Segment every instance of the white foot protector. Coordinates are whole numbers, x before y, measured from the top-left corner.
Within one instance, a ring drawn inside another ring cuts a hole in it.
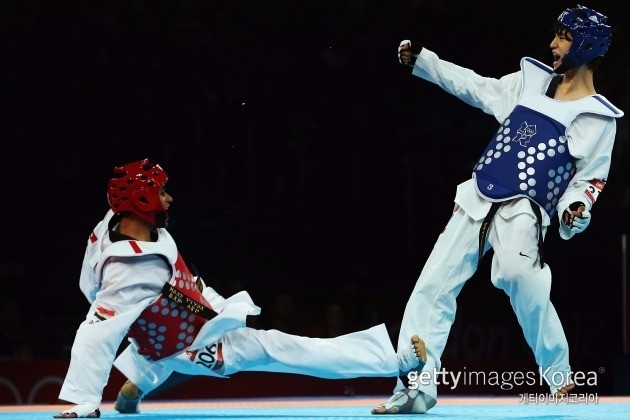
[[[436,399],[418,390],[405,389],[395,392],[393,396],[389,398],[389,400],[372,410],[372,414],[423,414],[436,405]]]
[[[52,417],[56,418],[100,418],[100,411],[97,404],[91,403],[81,403],[68,410],[64,411],[58,415]]]

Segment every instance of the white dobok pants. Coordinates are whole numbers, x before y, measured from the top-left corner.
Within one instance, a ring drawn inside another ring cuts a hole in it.
[[[157,362],[152,362],[138,354],[134,345],[130,345],[113,363],[122,373],[145,393],[151,392],[167,379],[173,371],[190,375],[202,375],[224,377],[242,371],[259,371],[300,374],[323,378],[334,379],[362,377],[393,377],[399,374],[397,358],[385,326],[382,324],[366,330],[352,333],[333,338],[313,338],[291,335],[275,330],[260,330],[249,328],[242,328],[226,333],[218,342],[212,343],[196,352],[184,352]],[[217,359],[218,343],[220,343],[224,365],[220,370],[213,370]]]
[[[494,253],[491,269],[491,280],[496,287],[505,291],[524,333],[526,341],[533,351],[541,373],[546,373],[542,384],[549,384],[552,392],[571,382],[567,377],[570,372],[567,341],[556,310],[550,301],[551,273],[547,263],[541,268],[538,252],[538,230],[536,217],[533,212],[515,215],[507,220],[497,213],[491,223],[484,252],[493,247]],[[401,326],[398,349],[409,345],[409,337],[417,333],[425,340],[428,360],[423,370],[433,376],[434,370],[441,370],[441,356],[444,350],[457,307],[456,299],[464,284],[476,272],[478,261],[479,235],[481,220],[474,221],[460,206],[455,212],[437,241],[423,269],[406,306]],[[433,398],[437,398],[437,387],[433,379],[428,385],[419,384],[419,389]],[[395,391],[401,390],[404,386],[399,378]]]

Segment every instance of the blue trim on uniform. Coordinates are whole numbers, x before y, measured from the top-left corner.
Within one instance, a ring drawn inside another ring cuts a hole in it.
[[[620,112],[607,101],[599,96],[592,96],[596,99],[609,109],[615,113],[615,115],[620,115]]]
[[[550,74],[554,73],[553,72],[553,70],[549,67],[531,58],[525,57],[525,60],[531,63]]]

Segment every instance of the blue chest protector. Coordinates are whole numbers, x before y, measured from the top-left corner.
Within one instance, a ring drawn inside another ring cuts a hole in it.
[[[505,120],[475,165],[473,172],[479,194],[491,202],[500,202],[519,197],[525,197],[537,202],[551,217],[555,212],[556,205],[569,184],[576,170],[575,159],[569,153],[566,135],[568,128],[576,117],[582,113],[591,113],[614,117],[620,116],[621,112],[600,95],[594,95],[572,101],[560,101],[547,97],[545,93],[553,74],[553,69],[531,58],[522,58],[521,63],[523,82],[521,95],[514,109]]]

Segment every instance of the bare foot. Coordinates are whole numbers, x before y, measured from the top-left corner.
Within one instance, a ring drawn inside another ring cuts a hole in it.
[[[130,381],[126,381],[124,385],[121,387],[120,392],[126,399],[130,399],[133,400],[137,398],[139,394],[139,389],[135,384]]]
[[[421,362],[422,363],[426,362],[427,358],[425,343],[418,335],[413,335],[411,338],[411,342],[413,346],[415,355]]]
[[[124,385],[122,386],[115,402],[114,407],[118,412],[125,414],[138,413],[140,409],[138,409],[143,393],[134,383],[130,381],[126,381]]]
[[[398,350],[397,356],[399,369],[399,376],[403,376],[407,374],[411,371],[415,371],[421,369],[425,365],[427,358],[426,350],[424,341],[417,335],[413,335],[410,340],[411,345]]]
[[[389,409],[388,409],[383,405],[381,405],[371,410],[371,414],[377,414],[375,415],[382,414],[398,414],[398,407],[393,407]]]
[[[555,395],[558,396],[563,396],[568,394],[575,386],[575,384],[569,384],[557,390]]]

